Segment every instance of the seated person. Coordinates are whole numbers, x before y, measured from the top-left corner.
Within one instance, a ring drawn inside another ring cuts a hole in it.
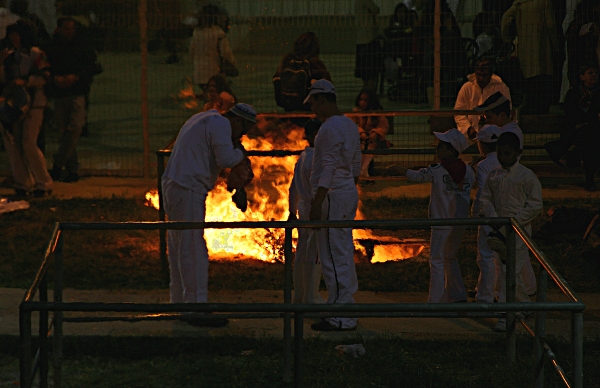
[[[358,127],[361,143],[361,149],[368,150],[381,149],[390,147],[385,138],[389,131],[389,124],[386,116],[353,116],[352,119]],[[371,89],[364,89],[359,92],[352,112],[372,111],[383,110],[378,97],[375,91]],[[361,160],[361,171],[360,176],[365,177],[369,177],[369,166],[373,160],[374,155],[370,154],[363,154]]]
[[[208,100],[204,106],[203,112],[204,111],[215,109],[220,113],[223,114],[231,109],[236,104],[236,98],[230,88],[226,79],[221,75],[214,75],[209,80],[206,87],[206,91],[208,96]]]
[[[508,86],[502,82],[501,78],[494,74],[493,62],[487,58],[480,58],[477,62],[473,73],[468,76],[468,80],[461,88],[457,96],[454,108],[456,110],[471,110],[482,104],[492,95],[499,92],[510,101],[510,92]],[[455,120],[458,130],[470,139],[474,139],[480,127],[479,119],[480,115],[456,115]]]

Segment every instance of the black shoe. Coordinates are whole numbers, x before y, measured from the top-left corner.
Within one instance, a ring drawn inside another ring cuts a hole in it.
[[[63,181],[64,182],[69,183],[73,183],[79,181],[80,178],[78,174],[76,173],[69,172]]]
[[[318,331],[330,332],[333,331],[352,331],[356,330],[356,326],[355,326],[351,328],[344,328],[332,325],[331,323],[325,320],[321,320],[320,322],[312,324],[311,327],[313,330]]]
[[[50,169],[50,175],[53,181],[58,181],[61,179],[62,173],[62,168],[59,168],[55,166],[51,171]]]
[[[217,315],[209,314],[202,314],[202,317],[197,317],[186,319],[183,317],[182,319],[186,321],[190,325],[198,327],[210,327],[215,328],[227,326],[229,322],[227,318],[222,318]]]
[[[28,192],[26,190],[22,189],[15,189],[15,196],[18,197],[24,197],[28,196]]]
[[[33,196],[36,198],[41,198],[52,193],[52,190],[47,190],[37,189],[33,191]]]

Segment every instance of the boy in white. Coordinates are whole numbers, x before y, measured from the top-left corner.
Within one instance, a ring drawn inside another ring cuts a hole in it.
[[[452,129],[444,133],[434,132],[435,136],[440,140],[436,150],[437,155],[441,163],[417,170],[406,170],[406,175],[409,180],[415,182],[432,182],[429,210],[429,216],[434,219],[453,218],[467,218],[469,213],[470,191],[475,181],[475,173],[472,168],[459,159],[459,154],[465,150],[468,146],[465,136],[457,129]],[[464,233],[465,227],[457,226],[432,227],[430,247],[430,283],[428,303],[467,302],[467,297],[457,256],[458,249]]]
[[[484,113],[485,123],[490,125],[494,125],[500,128],[501,133],[508,132],[514,133],[519,138],[520,144],[520,148],[523,149],[524,141],[524,136],[516,120],[512,120],[511,115],[511,103],[505,96],[498,92],[489,97],[483,104],[475,108],[474,111],[479,111]],[[537,289],[535,273],[529,261],[523,267],[523,278],[528,295],[534,295]]]
[[[531,221],[542,212],[543,205],[541,184],[533,172],[520,164],[518,159],[522,152],[518,136],[510,132],[501,134],[497,142],[497,152],[498,160],[501,166],[491,171],[488,175],[483,193],[480,198],[482,213],[487,217],[515,217],[528,234],[532,233]],[[528,248],[522,240],[517,237],[516,242],[516,302],[531,302],[526,290],[522,274],[522,267],[529,262]],[[501,267],[499,302],[506,302],[506,268],[504,263]],[[499,331],[506,331],[506,318],[500,318],[494,330]],[[505,235],[503,226],[498,232]],[[488,239],[488,244],[492,240]]]
[[[309,228],[298,228],[298,236],[294,266],[294,292],[293,303],[326,303],[318,291],[321,277],[321,265],[319,261],[316,237],[316,230]],[[294,169],[294,174],[289,191],[289,220],[308,220],[312,201],[312,191],[310,180],[314,150],[314,139],[322,123],[314,118],[305,124],[305,137],[309,145],[300,155]]]
[[[494,292],[497,276],[500,272],[499,264],[497,268],[496,265],[499,261],[497,253],[489,247],[486,240],[488,235],[493,229],[486,225],[479,225],[478,230],[477,241],[478,251],[476,261],[480,271],[476,288],[476,294],[475,298],[477,302],[489,303],[493,303],[495,295]],[[481,206],[480,199],[484,189],[485,182],[490,171],[500,166],[497,156],[496,147],[496,142],[501,133],[500,128],[494,125],[485,125],[479,131],[476,136],[477,143],[480,152],[485,158],[478,163],[476,168],[477,188],[477,192],[472,207],[472,217],[481,217]]]
[[[311,109],[323,123],[315,140],[313,163],[310,177],[313,199],[309,216],[310,220],[354,220],[358,204],[358,192],[356,186],[360,172],[361,162],[360,140],[357,126],[351,119],[343,115],[337,106],[335,88],[329,81],[322,79],[313,83],[305,103],[310,103]],[[323,276],[328,290],[328,303],[354,303],[353,295],[359,289],[354,262],[354,250],[352,228],[322,228],[317,231],[318,252],[321,263]],[[329,331],[354,330],[358,319],[347,317],[334,317],[325,319],[310,326],[314,331]]]

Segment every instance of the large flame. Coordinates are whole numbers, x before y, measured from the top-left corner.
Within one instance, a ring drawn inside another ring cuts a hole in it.
[[[208,195],[206,205],[206,221],[276,221],[287,220],[289,213],[288,193],[297,156],[284,157],[250,157],[255,178],[252,183],[247,187],[249,206],[246,212],[241,212],[231,200],[232,194],[226,190],[226,183],[220,178],[215,187]],[[212,257],[222,257],[243,256],[270,262],[283,261],[283,249],[284,231],[280,229],[210,229],[204,231],[209,253]],[[417,256],[423,250],[404,244],[393,244],[402,242],[396,238],[374,235],[371,230],[354,229],[355,249],[359,256],[370,258],[372,262],[396,260]],[[264,137],[256,138],[243,137],[242,142],[246,150],[303,150],[308,144],[303,138],[303,129],[295,126],[282,126],[274,127],[261,119],[258,124]],[[146,193],[147,206],[159,208],[157,190]],[[385,245],[376,245],[373,252],[367,252],[364,246],[360,244],[359,240],[385,241]],[[364,215],[358,210],[356,219],[365,219]]]

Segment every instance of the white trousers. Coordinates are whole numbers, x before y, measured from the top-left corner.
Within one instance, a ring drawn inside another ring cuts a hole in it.
[[[354,248],[352,232],[352,228],[321,228],[317,233],[318,252],[321,263],[323,276],[328,290],[328,296],[327,303],[333,304],[354,303],[353,296],[358,289],[358,284],[354,260]],[[322,220],[354,220],[358,204],[358,194],[355,190],[333,193],[328,193],[322,207]],[[332,325],[342,328],[352,328],[356,326],[357,318],[336,318],[327,318]]]
[[[533,273],[529,256],[529,250],[523,241],[517,237],[516,240],[516,266],[515,270],[516,274],[516,302],[530,302],[532,299],[528,296],[535,294],[536,286],[535,276]],[[499,302],[506,302],[506,265],[501,263],[499,258],[497,266],[500,266],[500,275],[497,284]],[[526,225],[524,228],[529,235],[531,235],[531,225]],[[528,279],[529,285],[526,285],[525,279]],[[530,292],[532,288],[534,292]]]
[[[34,108],[29,110],[22,122],[14,126],[13,134],[9,133],[2,127],[2,135],[5,147],[8,155],[12,173],[15,179],[15,187],[29,192],[35,189],[47,191],[52,189],[53,183],[47,169],[46,159],[37,144],[39,134],[43,119],[43,109],[39,108]]]
[[[466,289],[464,285],[462,276],[457,256],[458,249],[462,240],[465,228],[463,227],[454,227],[449,229],[442,229],[432,228],[430,247],[430,283],[428,303],[443,303],[467,301]]]
[[[500,276],[500,267],[496,272],[496,263],[499,262],[498,255],[495,251],[490,248],[487,242],[487,236],[492,230],[492,228],[486,225],[481,225],[478,227],[477,242],[478,250],[476,262],[480,271],[476,287],[476,300],[485,303],[493,303],[495,296],[495,286],[497,283],[497,277]]]
[[[187,230],[168,230],[168,255],[170,271],[170,303],[207,303],[208,289],[208,253],[203,229],[191,229]],[[205,202],[207,194],[198,193],[183,187],[168,178],[163,178],[162,184],[164,208],[169,221],[177,221],[200,222],[204,221],[206,206]]]
[[[322,272],[318,254],[316,230],[309,228],[298,228],[298,236],[294,266],[294,292],[293,303],[325,303],[325,299],[319,294],[319,288]],[[299,220],[309,220],[311,202],[300,199],[298,206]]]

